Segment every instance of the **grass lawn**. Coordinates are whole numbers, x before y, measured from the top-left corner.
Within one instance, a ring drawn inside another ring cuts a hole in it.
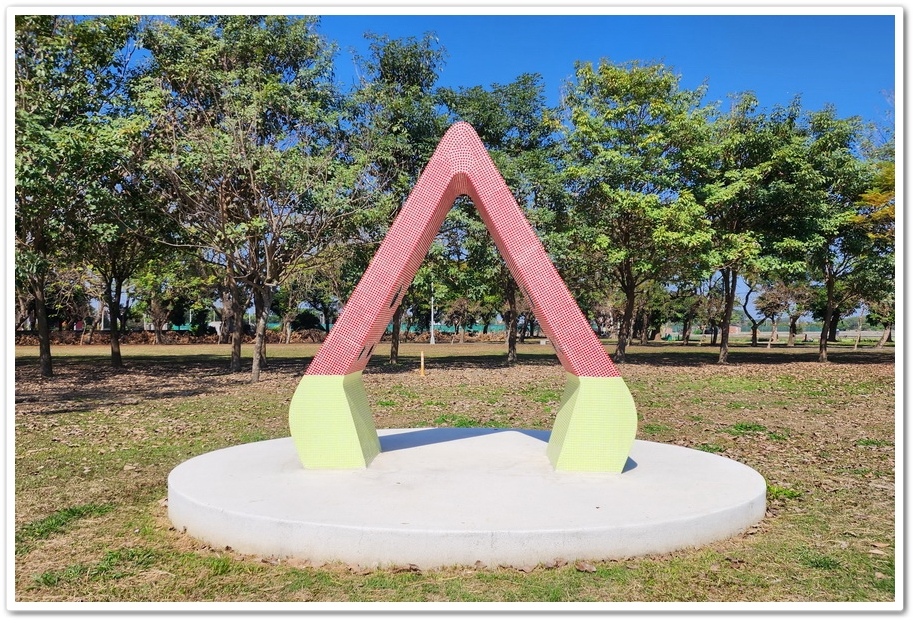
[[[634,397],[640,417],[638,438],[714,452],[754,467],[768,482],[767,517],[740,535],[701,548],[622,560],[575,561],[531,569],[455,567],[420,572],[405,568],[359,569],[295,559],[271,560],[214,550],[174,530],[167,518],[166,476],[180,462],[208,451],[242,443],[288,436],[286,408],[316,344],[269,345],[269,366],[258,385],[249,384],[249,373],[227,374],[228,345],[124,346],[125,370],[110,370],[107,346],[54,346],[55,378],[40,379],[36,347],[15,348],[15,601],[29,602],[589,602],[894,603],[897,584],[895,504],[895,350],[832,345],[829,364],[818,364],[816,348],[732,346],[729,365],[716,365],[716,348],[656,344],[628,349],[627,362],[618,366]],[[380,344],[363,378],[378,427],[467,426],[550,429],[566,377],[550,345],[520,344],[518,365],[506,366],[502,344],[401,344],[401,365],[389,366],[387,344]],[[427,376],[417,374],[421,348],[425,352]]]

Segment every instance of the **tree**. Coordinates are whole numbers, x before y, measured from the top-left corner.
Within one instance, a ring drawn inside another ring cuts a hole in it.
[[[130,110],[130,105],[122,100],[111,110],[108,127],[96,135],[94,143],[108,170],[95,170],[97,183],[81,211],[74,220],[82,234],[75,240],[75,251],[90,268],[100,287],[103,301],[110,314],[109,334],[112,367],[123,368],[120,346],[120,336],[126,324],[128,307],[121,304],[128,282],[143,267],[163,258],[166,243],[174,240],[176,232],[171,228],[172,223],[163,216],[149,180],[143,170],[146,140],[144,135],[148,121],[143,114]]]
[[[869,236],[869,229],[858,210],[863,206],[859,200],[868,187],[867,165],[856,156],[855,147],[861,131],[859,118],[840,119],[836,117],[835,110],[830,106],[809,116],[808,160],[818,175],[816,210],[813,221],[815,228],[809,243],[811,269],[824,289],[824,319],[819,342],[819,362],[828,362],[827,351],[831,321],[842,300],[839,295],[843,292],[856,300],[854,284],[854,277],[880,255],[877,240]]]
[[[575,78],[564,101],[569,113],[567,182],[574,197],[571,227],[573,246],[585,254],[586,261],[613,283],[623,294],[626,300],[619,328],[615,359],[622,363],[630,339],[635,306],[640,289],[651,281],[664,282],[674,277],[681,266],[702,263],[712,236],[701,207],[687,185],[691,177],[688,155],[702,143],[706,111],[699,106],[704,89],[680,90],[679,77],[664,65],[631,63],[618,65],[603,61],[596,67],[583,63],[577,64]]]
[[[700,160],[705,162],[697,179],[696,189],[698,200],[703,203],[714,230],[714,264],[722,276],[725,298],[722,315],[718,319],[722,334],[719,355],[720,364],[728,361],[730,310],[734,307],[738,282],[742,274],[757,274],[778,268],[782,272],[798,272],[805,262],[800,249],[807,235],[805,215],[812,210],[815,174],[805,159],[805,131],[799,126],[800,104],[796,98],[788,107],[777,106],[768,114],[758,111],[758,102],[753,93],[747,92],[736,97],[728,113],[715,119],[709,148]]]
[[[431,32],[419,39],[412,37],[400,39],[369,33],[365,36],[370,42],[368,58],[358,59],[361,70],[361,82],[353,97],[353,155],[361,171],[361,177],[372,197],[371,208],[362,212],[360,226],[363,239],[372,244],[379,242],[410,192],[445,130],[445,120],[438,111],[434,88],[446,55]],[[403,297],[393,314],[389,363],[397,365],[402,321],[405,310]]]
[[[119,55],[134,30],[136,19],[129,16],[103,16],[88,18],[48,15],[16,15],[15,20],[15,173],[15,246],[17,279],[26,286],[34,301],[39,343],[41,376],[52,377],[50,336],[45,293],[49,278],[56,266],[64,265],[75,250],[76,237],[88,233],[74,225],[74,218],[97,199],[101,184],[98,174],[111,168],[108,151],[98,149],[97,139],[112,136],[107,126],[111,95],[117,92],[129,60]]]
[[[135,306],[136,311],[148,317],[153,331],[155,344],[163,344],[167,341],[163,330],[174,318],[177,312],[181,312],[181,317],[186,318],[188,310],[197,309],[210,309],[209,299],[213,298],[214,289],[213,274],[208,275],[197,256],[184,253],[173,247],[166,247],[156,259],[150,259],[136,272],[131,280],[138,300]]]
[[[753,314],[749,308],[751,297],[757,294],[759,284],[754,281],[747,281],[748,289],[742,302],[742,307],[746,318],[750,321],[752,334],[751,345],[755,347],[758,345],[758,335],[759,329],[765,322],[768,316],[764,315],[758,318]],[[753,306],[759,311],[759,306]]]
[[[771,321],[772,329],[770,338],[767,343],[767,348],[770,348],[777,338],[777,331],[778,321],[783,314],[788,310],[788,305],[786,301],[774,287],[769,287],[760,292],[754,303],[756,308],[762,315],[764,319]]]
[[[440,95],[453,121],[464,121],[473,126],[517,202],[547,245],[544,228],[546,216],[551,213],[562,193],[556,133],[558,126],[558,113],[547,106],[543,91],[543,80],[539,74],[523,74],[508,84],[492,84],[488,90],[480,86],[458,89],[442,89]],[[492,307],[497,302],[506,327],[507,362],[513,365],[517,360],[518,321],[525,298],[495,246],[476,210],[470,202],[461,200],[442,228],[449,233],[453,255],[461,257],[466,264],[460,295],[487,302],[486,307]]]
[[[681,341],[684,346],[689,345],[690,335],[694,321],[698,318],[704,303],[704,298],[700,291],[700,282],[696,280],[677,280],[672,284],[672,288],[668,292],[670,299],[668,306],[669,312],[668,319],[673,322],[679,322],[681,326]]]
[[[882,348],[890,338],[891,331],[895,323],[895,294],[891,292],[879,299],[872,302],[868,305],[868,314],[866,317],[868,323],[872,325],[879,325],[883,327],[882,335],[876,345],[877,348]]]
[[[156,109],[160,146],[152,169],[169,182],[163,192],[170,203],[169,214],[177,219],[186,235],[186,244],[198,248],[205,260],[223,268],[237,321],[244,289],[251,290],[257,321],[251,381],[257,382],[265,357],[267,320],[275,291],[308,261],[317,261],[337,242],[346,222],[357,209],[360,191],[354,171],[347,163],[340,127],[341,101],[331,81],[333,47],[316,32],[317,17],[219,15],[215,16],[184,16],[155,22],[144,33],[143,42],[153,54],[147,85],[147,103]],[[241,322],[234,322],[232,370],[240,369]]]

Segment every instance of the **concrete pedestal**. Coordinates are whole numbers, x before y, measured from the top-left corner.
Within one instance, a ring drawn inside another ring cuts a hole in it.
[[[766,506],[765,480],[750,467],[717,455],[676,446],[636,440],[623,473],[588,473],[555,471],[546,454],[549,431],[489,429],[435,428],[378,430],[382,451],[366,469],[310,470],[301,466],[291,437],[231,447],[198,456],[177,466],[168,477],[169,516],[175,527],[219,549],[229,545],[236,552],[274,557],[297,557],[317,563],[336,561],[366,567],[414,564],[423,569],[452,565],[524,566],[564,559],[610,559],[657,553],[698,546],[737,534],[763,518]]]

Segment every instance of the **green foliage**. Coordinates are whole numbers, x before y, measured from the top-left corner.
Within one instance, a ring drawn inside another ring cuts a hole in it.
[[[130,144],[139,124],[123,117],[128,49],[138,20],[131,16],[99,16],[82,19],[50,15],[16,15],[15,20],[15,172],[15,246],[17,282],[25,286],[35,301],[44,377],[52,374],[48,320],[44,300],[49,274],[56,268],[63,270],[82,263],[85,248],[98,242],[111,242],[120,230],[118,222],[98,216],[110,209],[112,193],[125,178],[123,172],[130,159]]]
[[[148,169],[157,179],[167,215],[180,225],[185,244],[200,249],[205,261],[220,268],[225,286],[236,300],[251,292],[257,317],[256,339],[260,355],[252,360],[252,380],[258,379],[263,358],[267,323],[276,284],[285,284],[321,262],[352,234],[351,220],[367,199],[358,181],[356,167],[346,158],[346,142],[339,129],[344,117],[342,102],[332,79],[333,47],[317,31],[317,17],[216,15],[154,19],[142,33],[142,41],[152,57],[141,82],[151,114],[160,120]],[[237,338],[233,352],[234,363],[239,359]],[[235,301],[244,310],[245,301]]]
[[[585,261],[580,268],[600,277],[605,291],[612,284],[626,297],[616,354],[618,361],[624,357],[638,289],[650,281],[664,282],[675,277],[684,266],[706,266],[712,235],[703,208],[685,182],[692,177],[690,155],[702,143],[706,111],[699,107],[704,89],[680,90],[678,77],[664,65],[614,64],[603,61],[596,67],[579,62],[567,98],[571,127],[567,135],[568,159],[563,174],[575,199],[572,206],[569,243]]]
[[[622,360],[633,331],[649,337],[664,322],[677,322],[688,336],[693,324],[727,326],[740,277],[758,294],[756,313],[748,297],[744,310],[758,327],[758,316],[796,320],[807,311],[834,327],[838,317],[865,304],[870,323],[890,328],[894,320],[895,168],[892,139],[879,145],[861,120],[838,118],[832,107],[805,114],[799,98],[763,111],[751,90],[734,96],[724,113],[701,103],[706,88],[683,89],[674,70],[660,63],[579,61],[558,109],[547,107],[542,76],[527,72],[506,83],[435,88],[448,55],[433,33],[399,39],[369,32],[367,57],[356,59],[360,82],[345,94],[333,82],[334,43],[321,35],[319,18],[273,15],[88,16],[18,15],[15,19],[15,282],[18,306],[36,315],[45,376],[51,374],[49,331],[57,320],[85,315],[86,298],[106,299],[117,329],[131,310],[159,321],[181,311],[202,312],[220,297],[224,307],[254,305],[263,321],[272,309],[288,327],[316,326],[307,306],[328,330],[450,122],[472,123],[574,296],[603,335],[617,329],[616,357]],[[403,320],[418,330],[428,329],[432,296],[437,321],[459,328],[491,322],[499,315],[532,321],[530,302],[518,290],[468,197],[456,202],[402,304]],[[720,361],[726,361],[728,334],[723,332]]]
[[[546,219],[561,193],[556,165],[557,144],[555,134],[557,112],[547,107],[542,77],[537,74],[523,74],[510,83],[466,88],[440,90],[438,96],[448,111],[450,121],[465,121],[474,127],[518,204],[535,228],[545,235],[550,230]],[[449,306],[456,324],[472,324],[476,320],[486,324],[499,313],[512,333],[508,346],[510,362],[514,360],[515,322],[521,313],[527,319],[531,315],[530,302],[521,294],[504,260],[500,256],[476,208],[467,197],[461,197],[451,212],[439,235],[444,250],[437,265],[437,278],[448,285]],[[555,250],[547,243],[548,251]]]
[[[871,182],[869,166],[856,155],[856,145],[861,141],[863,128],[858,118],[838,119],[832,106],[808,115],[809,137],[808,149],[809,159],[819,175],[818,194],[812,206],[816,211],[815,228],[808,256],[813,278],[823,284],[823,305],[821,313],[825,321],[820,340],[820,360],[826,362],[828,330],[835,322],[835,312],[846,307],[855,307],[862,299],[876,300],[893,288],[893,242],[883,235],[874,235],[880,230],[882,218],[870,220],[879,208],[861,200]]]

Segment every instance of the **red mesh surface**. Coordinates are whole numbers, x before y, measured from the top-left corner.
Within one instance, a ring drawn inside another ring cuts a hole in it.
[[[454,125],[446,132],[343,310],[337,322],[307,369],[306,374],[343,375],[363,370],[372,349],[382,336],[396,308],[414,277],[455,199],[462,194],[470,196],[516,281],[530,298],[537,320],[552,343],[564,368],[575,376],[616,377],[619,373],[576,304],[473,128],[462,122]]]

